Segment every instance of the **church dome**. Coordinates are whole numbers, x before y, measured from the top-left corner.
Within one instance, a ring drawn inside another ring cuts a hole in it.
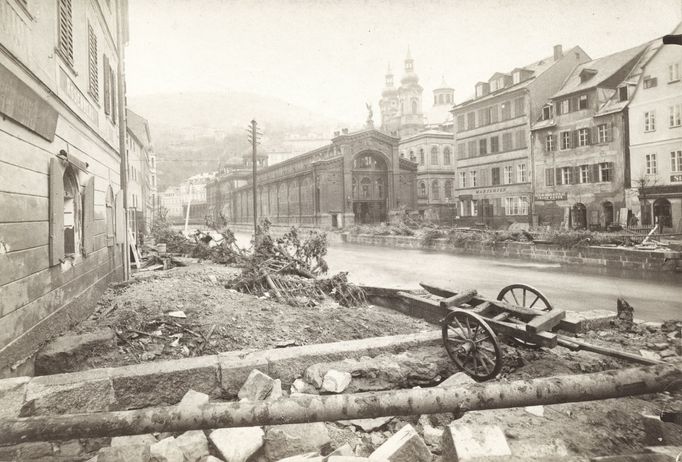
[[[407,85],[418,84],[419,80],[418,75],[413,71],[408,71],[401,79],[401,84],[403,85]]]

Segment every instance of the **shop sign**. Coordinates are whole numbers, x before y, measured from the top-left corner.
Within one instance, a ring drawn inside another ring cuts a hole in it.
[[[500,187],[496,188],[490,188],[478,189],[473,192],[476,194],[482,194],[501,193],[506,192],[507,188],[505,187]]]
[[[542,193],[536,194],[535,199],[537,201],[558,201],[567,200],[567,193],[555,192],[550,193]]]

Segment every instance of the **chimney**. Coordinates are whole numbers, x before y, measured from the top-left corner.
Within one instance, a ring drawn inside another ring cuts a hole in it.
[[[555,61],[556,61],[563,57],[563,54],[562,45],[558,44],[560,45],[555,45],[553,48],[554,51],[553,56]]]
[[[348,128],[344,128],[343,127],[342,132],[344,135],[348,134]]]

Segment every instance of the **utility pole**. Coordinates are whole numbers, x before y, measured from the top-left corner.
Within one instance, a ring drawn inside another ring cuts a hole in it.
[[[254,243],[257,243],[258,239],[257,216],[257,145],[261,134],[257,128],[257,123],[254,118],[251,122],[249,131],[248,129],[248,138],[252,145],[252,172],[253,214],[254,236]]]

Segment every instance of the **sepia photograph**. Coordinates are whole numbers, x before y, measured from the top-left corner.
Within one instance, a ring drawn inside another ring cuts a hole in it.
[[[0,0],[0,462],[682,462],[682,0]]]

